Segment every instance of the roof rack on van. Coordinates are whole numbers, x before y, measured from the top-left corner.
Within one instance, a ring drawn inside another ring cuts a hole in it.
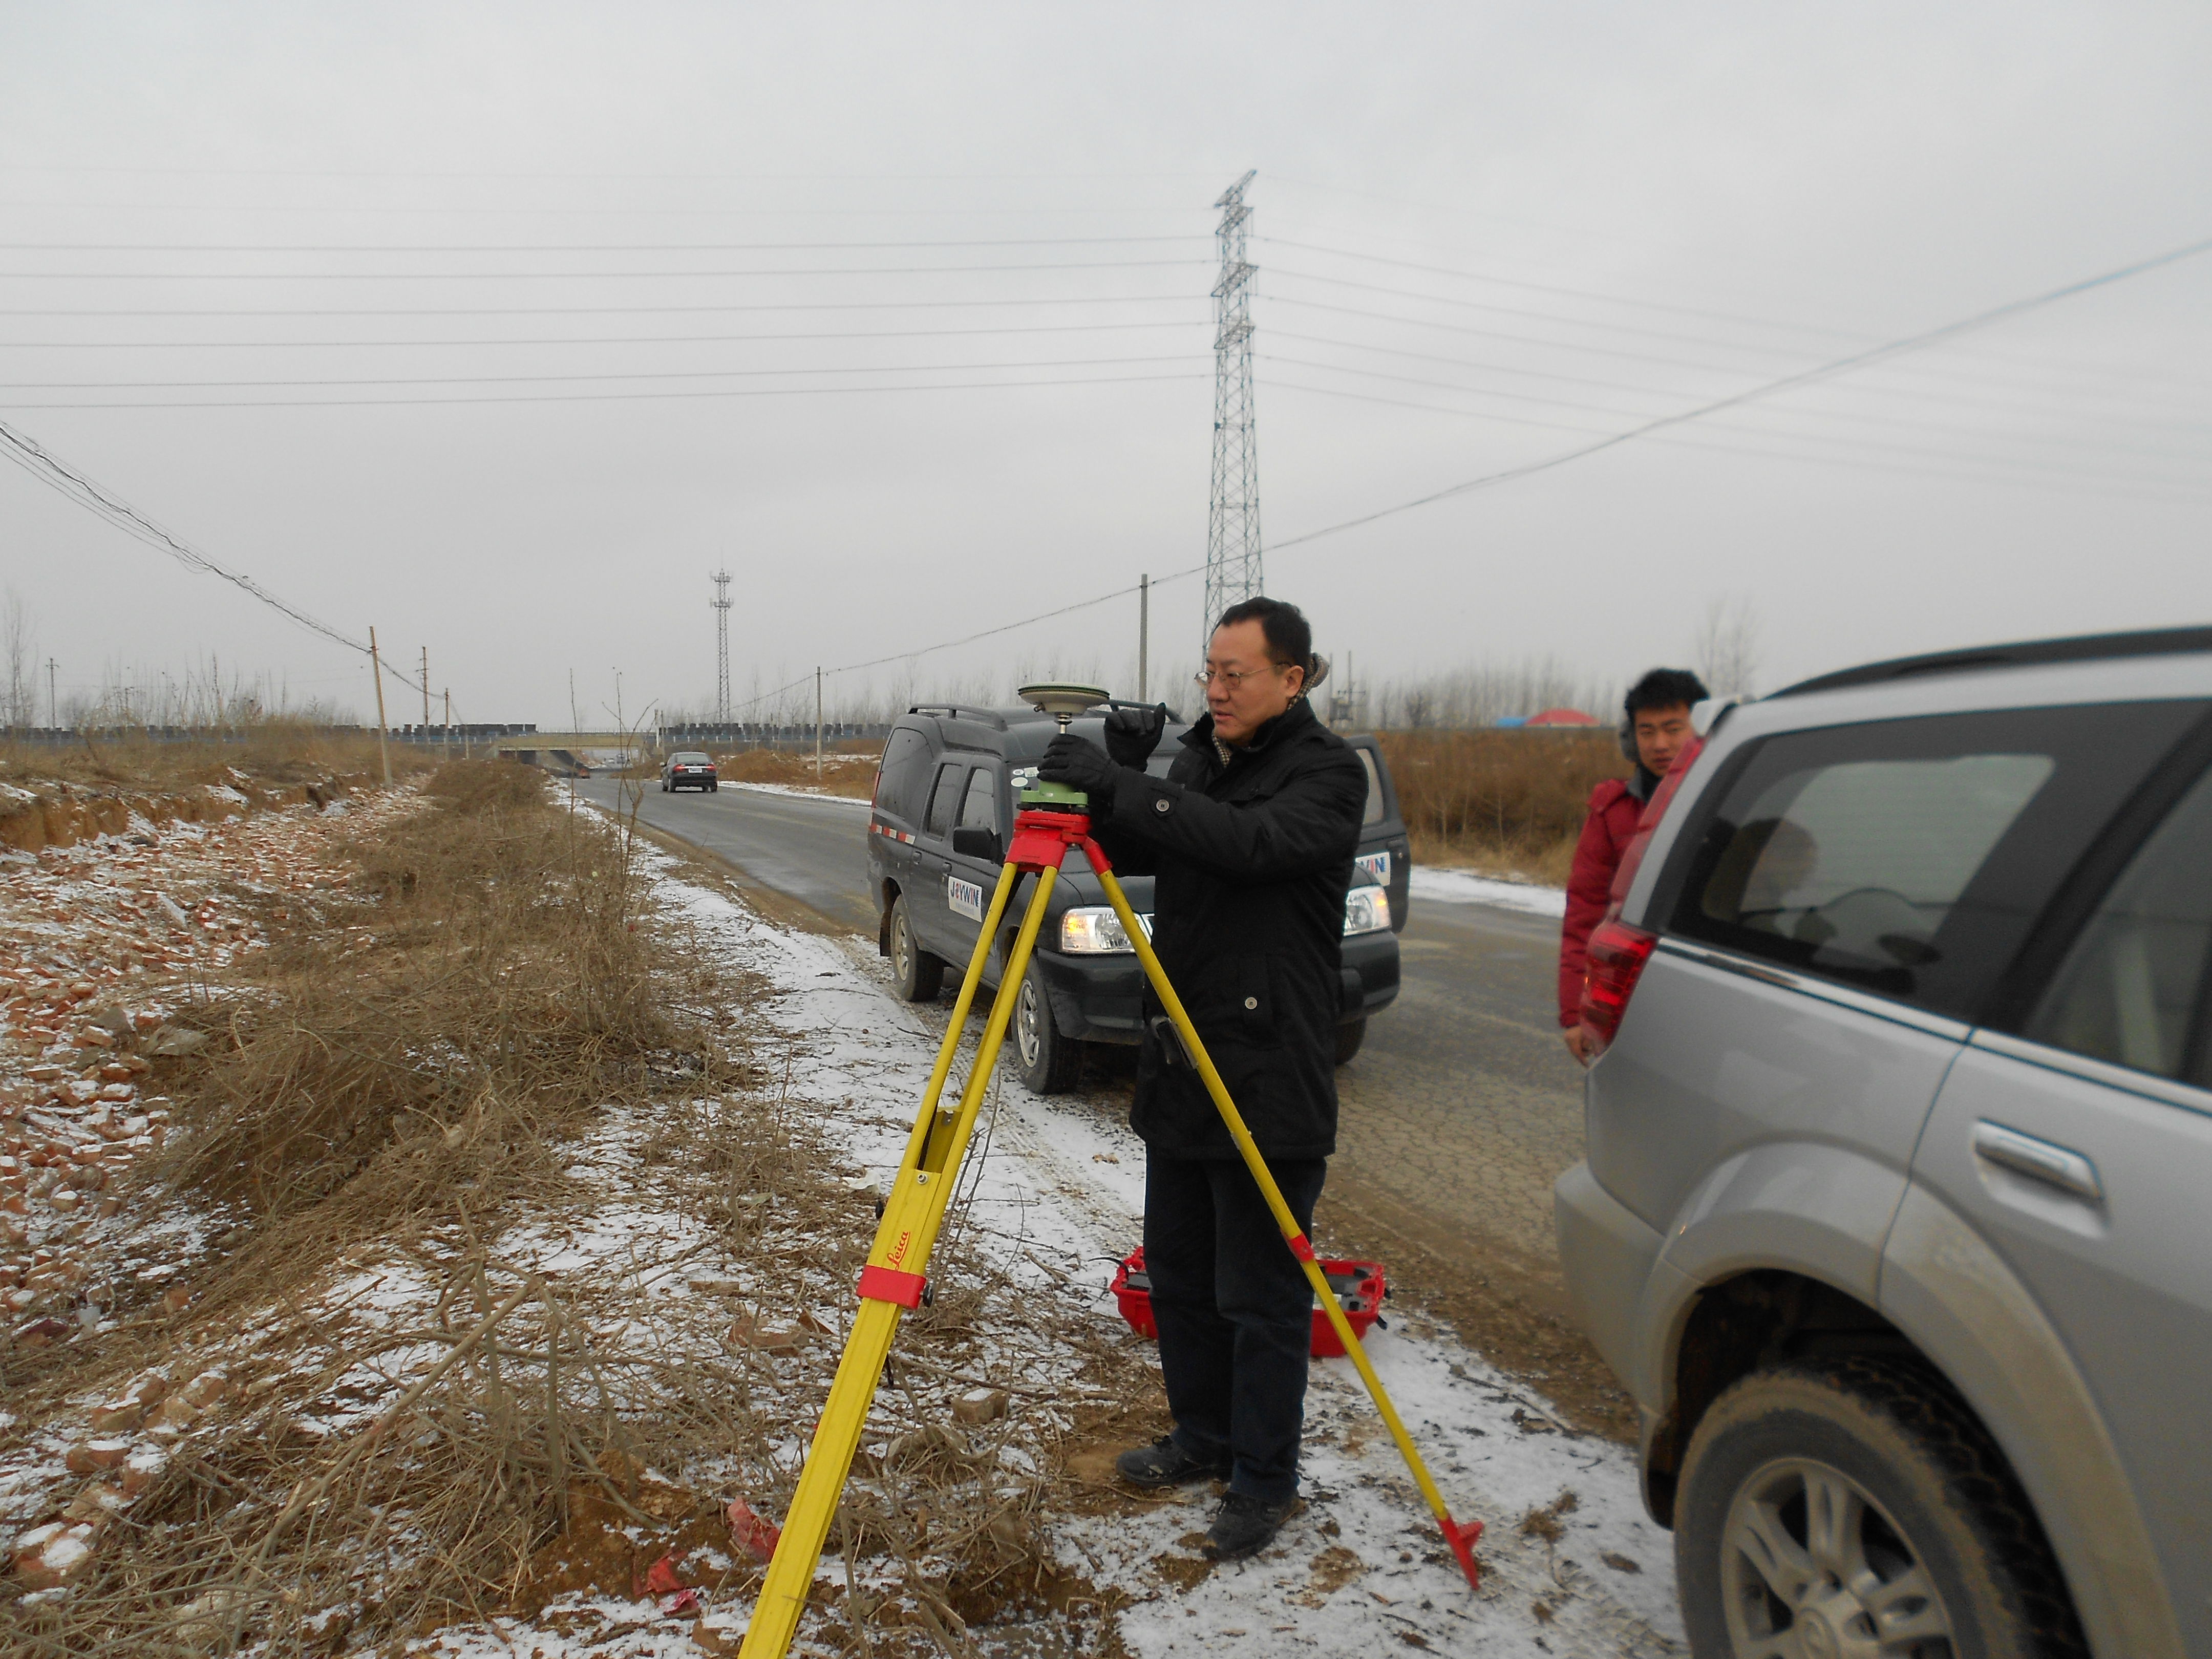
[[[1982,670],[2212,651],[2212,627],[2195,627],[2033,641],[1964,649],[1879,662],[1811,678],[1770,695],[1778,697],[1879,684],[1923,676],[1970,672]]]
[[[905,711],[909,714],[927,714],[951,719],[967,720],[1001,732],[1008,728],[1005,715],[996,711],[972,707],[962,708],[951,705],[915,705]]]

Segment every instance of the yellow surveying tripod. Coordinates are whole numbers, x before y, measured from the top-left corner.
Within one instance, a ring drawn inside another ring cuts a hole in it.
[[[927,1281],[923,1272],[937,1238],[1064,857],[1081,848],[1235,1143],[1407,1464],[1471,1586],[1479,1582],[1474,1549],[1483,1523],[1455,1522],[1334,1293],[1106,859],[1091,836],[1086,797],[1063,785],[1042,783],[1024,790],[1012,836],[857,1290],[860,1304],[740,1651],[740,1659],[783,1659],[795,1632],[903,1310],[919,1306]],[[940,1100],[994,941],[1020,877],[1036,876],[957,1106],[945,1109]],[[1086,687],[1041,685],[1023,688],[1018,696],[1066,726],[1073,715],[1108,700],[1106,692]]]

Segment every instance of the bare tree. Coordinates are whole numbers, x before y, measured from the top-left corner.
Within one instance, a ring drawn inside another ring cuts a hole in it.
[[[1433,698],[1429,691],[1423,690],[1406,694],[1402,702],[1407,726],[1418,729],[1425,727],[1431,723],[1433,709]]]
[[[1692,649],[1701,677],[1714,696],[1754,696],[1756,679],[1760,663],[1760,621],[1755,603],[1748,595],[1740,594],[1731,600],[1717,596],[1709,601]]]
[[[37,653],[29,611],[21,595],[10,586],[5,592],[4,606],[0,606],[0,653],[5,659],[4,723],[10,729],[35,725]]]

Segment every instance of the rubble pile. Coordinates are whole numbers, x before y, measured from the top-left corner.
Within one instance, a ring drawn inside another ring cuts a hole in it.
[[[109,1327],[126,1289],[156,1317],[185,1306],[182,1287],[160,1288],[173,1267],[141,1267],[129,1243],[142,1218],[125,1213],[124,1176],[136,1158],[162,1146],[170,1109],[160,1090],[163,1071],[209,1041],[179,1016],[210,1002],[209,976],[267,943],[266,924],[285,921],[293,906],[337,902],[347,872],[337,843],[412,807],[408,795],[335,803],[333,790],[296,804],[234,816],[210,810],[203,823],[176,814],[162,823],[141,814],[74,843],[0,852],[0,1347],[22,1352]],[[68,1584],[90,1564],[100,1532],[155,1478],[172,1446],[226,1391],[227,1372],[212,1365],[172,1376],[173,1368],[147,1371],[114,1398],[87,1402],[81,1422],[45,1424],[0,1479],[0,1542],[12,1525],[36,1522],[12,1540],[13,1574],[28,1591]],[[0,1441],[23,1431],[0,1413]]]

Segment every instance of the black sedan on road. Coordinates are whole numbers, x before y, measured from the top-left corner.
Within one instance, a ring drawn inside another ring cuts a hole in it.
[[[715,765],[709,755],[699,752],[680,752],[670,756],[662,770],[660,787],[664,793],[694,787],[708,792],[718,791],[718,775]]]

